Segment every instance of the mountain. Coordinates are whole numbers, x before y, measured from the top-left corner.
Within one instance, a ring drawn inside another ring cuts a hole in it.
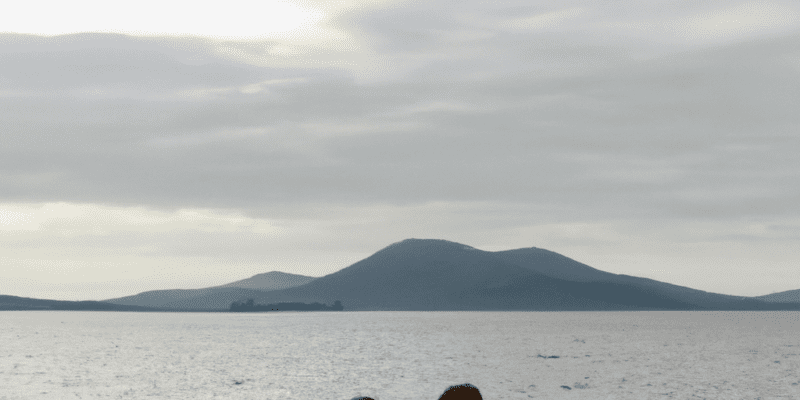
[[[330,303],[335,300],[341,300],[346,310],[634,310],[653,309],[676,310],[721,309],[775,309],[774,305],[756,300],[710,293],[647,279],[606,273],[547,250],[534,248],[495,252],[482,251],[462,244],[441,240],[408,239],[388,246],[369,257],[337,272],[297,287],[261,293],[251,298],[261,304],[284,302],[311,302]]]
[[[264,304],[289,301],[329,303],[340,299],[346,310],[656,310],[701,310],[722,309],[733,310],[800,309],[800,304],[775,305],[754,299],[716,294],[642,278],[613,274],[598,270],[547,250],[533,248],[496,252],[483,251],[462,244],[441,240],[408,239],[388,246],[369,257],[335,273],[317,279],[305,285],[292,288],[267,292],[253,298],[258,303]]]
[[[105,302],[91,301],[65,301],[29,298],[4,295],[0,295],[0,310],[72,310],[95,311],[161,311],[151,308],[113,304]]]
[[[756,299],[769,302],[786,303],[800,303],[800,289],[795,289],[797,290],[792,290],[754,297]]]
[[[116,304],[175,309],[211,309],[226,308],[227,306],[221,307],[220,304],[228,304],[245,297],[258,295],[262,291],[290,288],[308,283],[316,278],[277,271],[273,271],[255,275],[249,278],[214,287],[198,289],[178,289],[147,291],[135,295],[105,300],[105,302]]]

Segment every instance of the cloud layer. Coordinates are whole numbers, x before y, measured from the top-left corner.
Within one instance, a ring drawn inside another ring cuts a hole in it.
[[[337,33],[323,40],[282,37],[257,42],[195,37],[140,37],[94,33],[49,37],[0,33],[0,196],[9,209],[65,203],[70,207],[125,210],[90,222],[111,242],[138,242],[137,225],[135,213],[162,213],[169,224],[152,222],[145,231],[180,241],[184,231],[202,232],[201,225],[183,226],[179,220],[189,210],[209,210],[269,225],[278,220],[295,227],[314,225],[313,239],[262,239],[299,254],[311,241],[314,260],[338,247],[354,258],[407,235],[459,238],[477,246],[535,246],[577,252],[600,268],[649,274],[633,267],[673,253],[677,249],[643,249],[661,240],[679,241],[698,222],[708,231],[694,239],[705,246],[691,257],[695,266],[727,252],[714,238],[748,244],[750,259],[759,260],[757,242],[788,243],[798,235],[800,120],[800,9],[792,2],[713,2],[585,3],[390,2],[346,5],[330,12],[315,29]],[[588,228],[581,235],[588,245],[567,245],[569,234],[546,227],[593,226],[618,238],[599,245]],[[269,257],[255,250],[259,238],[236,228],[219,242],[254,241],[238,254]],[[647,253],[639,260],[603,261],[604,248],[623,254]],[[222,246],[204,246],[206,258],[221,259],[231,255]],[[176,245],[162,245],[164,257],[190,257]],[[796,262],[799,258],[778,251],[770,265]],[[744,292],[745,284],[730,280],[715,290]],[[650,245],[628,245],[637,232],[648,232]],[[378,234],[342,234],[342,229],[377,230]],[[707,278],[721,271],[708,266]],[[3,221],[5,233],[17,226]]]

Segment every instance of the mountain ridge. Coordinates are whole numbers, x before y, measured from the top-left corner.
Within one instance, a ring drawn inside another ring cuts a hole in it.
[[[718,294],[644,278],[602,271],[552,251],[535,247],[498,251],[485,251],[460,243],[439,239],[418,239],[412,238],[390,244],[358,262],[333,273],[317,278],[275,271],[255,275],[249,278],[209,288],[151,291],[105,301],[120,306],[142,306],[175,311],[224,311],[233,303],[252,299],[261,304],[294,302],[327,304],[339,299],[348,311],[371,310],[529,310],[549,311],[570,310],[800,310],[800,301],[793,300],[800,290],[755,297],[747,297]]]

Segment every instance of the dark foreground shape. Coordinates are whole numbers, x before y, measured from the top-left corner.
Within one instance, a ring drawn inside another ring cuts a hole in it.
[[[474,386],[468,383],[463,384],[451,386],[440,396],[439,400],[482,400],[482,397],[477,387]]]
[[[375,400],[369,397],[356,397],[350,400]]]

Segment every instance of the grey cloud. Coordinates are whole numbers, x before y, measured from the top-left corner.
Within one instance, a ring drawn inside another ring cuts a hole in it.
[[[105,48],[54,52],[18,53],[0,55],[0,62],[4,64],[3,77],[6,82],[13,83],[10,88],[29,88],[55,90],[76,87],[100,87],[106,89],[121,85],[133,86],[137,89],[161,90],[194,85],[201,83],[205,85],[222,82],[235,84],[254,80],[255,75],[265,75],[260,71],[210,65],[194,66],[183,64],[161,53],[152,51]]]
[[[253,51],[252,46],[266,52],[277,43],[265,42],[250,46],[198,38],[141,38],[115,34],[73,34],[50,38],[5,33],[0,35],[0,63],[4,66],[0,71],[0,83],[5,90],[36,90],[55,94],[68,89],[93,89],[99,92],[108,91],[112,98],[148,94],[152,96],[182,89],[206,89],[221,88],[257,83],[261,81],[288,79],[318,74],[335,75],[336,71],[317,68],[290,68],[255,66],[231,59],[222,49],[228,47],[236,47],[241,51]],[[74,97],[74,91],[65,93]]]
[[[158,43],[118,36],[82,36],[70,50],[56,50],[58,39],[26,38],[37,43],[3,50],[2,90],[12,93],[1,98],[2,138],[0,181],[5,199],[37,201],[52,200],[145,204],[160,207],[207,206],[251,209],[284,203],[415,204],[430,202],[522,202],[570,215],[575,207],[597,216],[652,215],[723,218],[743,214],[791,215],[800,189],[793,181],[800,166],[795,159],[798,98],[797,34],[769,37],[677,52],[668,49],[643,58],[642,43],[606,40],[578,32],[509,32],[498,29],[454,47],[443,33],[491,28],[492,21],[547,12],[519,3],[478,24],[432,5],[422,10],[392,10],[369,13],[340,21],[359,29],[376,50],[397,60],[413,59],[420,64],[400,77],[362,84],[341,70],[258,68],[218,56],[215,43],[162,38]],[[76,94],[71,89],[92,87],[107,91],[105,97]],[[245,86],[285,77],[298,79],[260,86],[253,92],[239,90]],[[124,84],[144,94],[137,96],[125,95]],[[45,50],[35,53],[20,50],[38,46]],[[185,89],[197,89],[198,97],[187,96]],[[189,61],[193,50],[203,62]],[[38,94],[12,94],[24,88]]]

